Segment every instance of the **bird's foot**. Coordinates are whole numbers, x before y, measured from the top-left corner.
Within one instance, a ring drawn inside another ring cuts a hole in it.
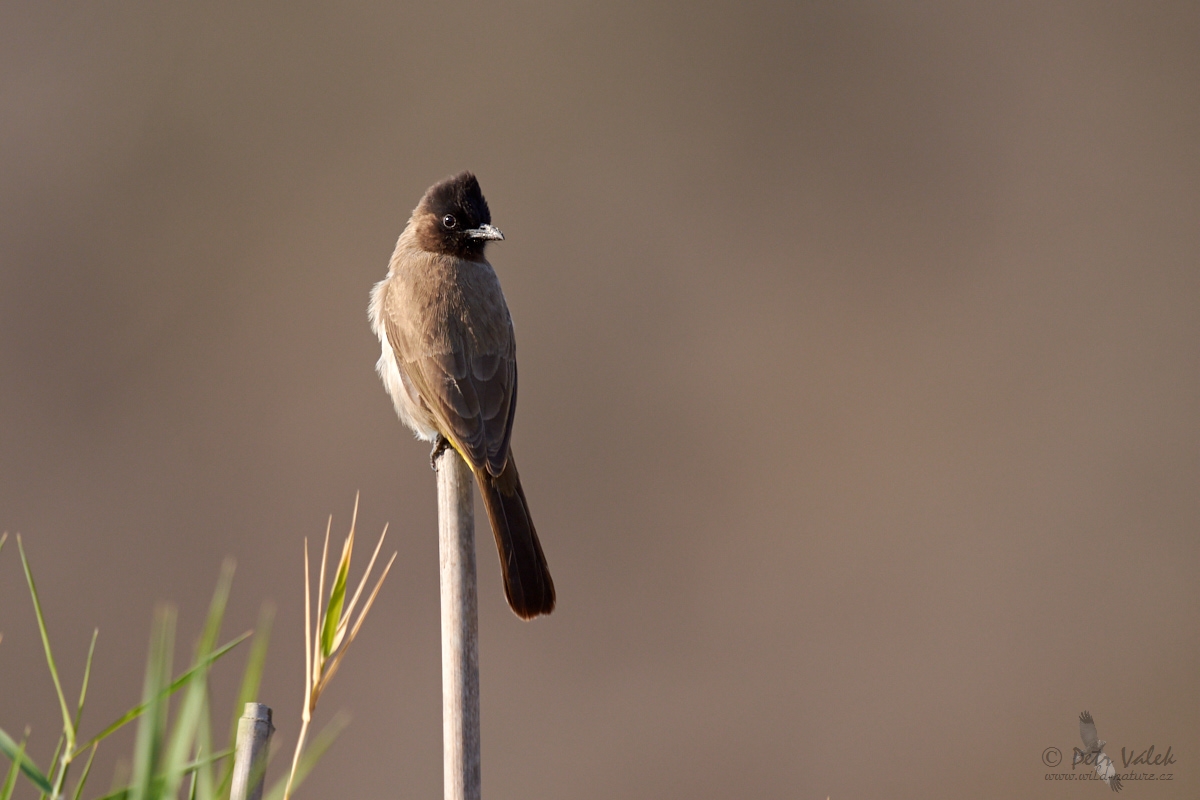
[[[431,467],[436,473],[438,459],[450,446],[449,440],[440,434],[438,434],[430,454],[430,461]]]

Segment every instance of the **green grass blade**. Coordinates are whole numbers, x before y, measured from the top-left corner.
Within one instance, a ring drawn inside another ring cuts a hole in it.
[[[217,584],[210,606],[204,629],[195,651],[197,663],[203,654],[211,650],[218,639],[231,588],[235,567],[235,561],[227,558],[222,565]]]
[[[129,788],[122,788],[104,796],[99,800],[127,800],[129,793]]]
[[[94,654],[94,650],[98,635],[98,628],[94,629],[85,665],[85,668],[75,717],[73,725],[77,732],[81,718],[86,698],[93,658]]]
[[[51,767],[50,771],[50,775],[54,777],[54,785],[58,785],[59,781],[57,776],[61,774],[61,763],[59,759],[65,740],[65,731],[60,736],[56,744],[50,763]]]
[[[15,789],[16,780],[20,770],[18,765],[24,760],[25,749],[27,741],[28,728],[25,735],[22,739],[19,745],[16,758],[12,760],[10,767],[6,775],[3,786],[0,790],[0,800],[10,800]]]
[[[182,765],[182,771],[185,776],[190,775],[192,784],[189,788],[189,797],[193,799],[198,796],[202,798],[212,798],[211,794],[205,796],[203,788],[198,791],[196,786],[203,786],[205,772],[211,770],[212,765],[217,761],[230,757],[234,751],[226,749],[205,757],[199,757]],[[164,792],[163,797],[174,797],[177,795],[171,795]]]
[[[207,758],[198,759],[185,765],[184,769],[186,773],[191,773],[200,767],[228,757],[233,753],[229,750],[223,750]],[[128,800],[132,795],[132,787],[125,787],[113,790],[98,800]],[[156,776],[151,780],[149,798],[161,798],[166,796],[163,792],[163,781],[161,776]]]
[[[131,776],[132,769],[128,758],[119,755],[114,764],[112,777],[108,791],[109,795],[127,787]]]
[[[274,606],[269,603],[264,603],[261,609],[234,709],[229,741],[231,747],[235,746],[239,718],[242,714],[246,703],[256,701],[261,684],[275,611]]]
[[[349,716],[340,711],[321,731],[304,751],[298,764],[295,777],[292,786],[293,794],[319,760],[349,723]],[[283,775],[264,796],[268,800],[282,800],[286,789],[288,776]]]
[[[224,749],[214,753],[210,756],[200,757],[185,764],[183,768],[186,773],[191,773],[202,767],[210,766],[216,762],[226,758],[232,756],[234,751],[231,749]]]
[[[350,559],[350,548],[346,547],[337,571],[328,601],[321,637],[322,655],[327,658],[332,652],[336,645],[335,641],[345,597]]]
[[[98,748],[98,744],[92,746],[90,753],[83,772],[77,784],[75,792],[73,796],[73,800],[81,800],[82,792],[90,773],[95,755]]]
[[[205,673],[201,671],[194,675],[181,703],[175,723],[164,753],[162,771],[165,781],[164,797],[173,798],[178,796],[178,791],[183,779],[188,758],[197,737],[200,715],[205,706],[204,701],[207,689]]]
[[[163,688],[169,679],[174,649],[175,613],[171,607],[161,607],[156,610],[145,674],[143,696],[145,711],[141,717],[136,734],[132,779],[128,794],[132,800],[148,800],[153,797],[153,784],[162,759],[169,698]]]
[[[161,692],[163,697],[174,693],[187,684],[191,677],[196,671],[212,664],[250,636],[249,631],[240,635],[219,649],[209,654],[200,663],[178,677]],[[142,703],[128,711],[98,734],[90,739],[75,751],[76,756],[85,749],[102,740],[141,715],[146,709],[147,703]]]
[[[207,690],[206,681],[198,676],[203,673],[199,673],[193,679],[179,713],[163,765],[162,773],[165,784],[164,797],[175,798],[184,778],[188,773],[207,768],[212,759],[201,760],[198,753],[197,760],[189,761],[187,751],[177,752],[178,742],[187,742],[189,748],[201,739],[201,731],[206,729],[204,713],[207,709]],[[198,682],[201,686],[197,693],[191,690]]]
[[[25,574],[32,598],[48,665],[60,704],[63,720],[64,730],[67,740],[67,752],[71,752],[74,748],[75,733],[70,712],[64,695],[53,655],[42,609],[33,576],[23,548],[23,543],[18,533],[17,542]]]
[[[189,792],[193,800],[198,796],[204,800],[211,800],[215,797],[213,785],[213,767],[214,761],[209,760],[198,764],[196,770],[192,772],[191,785]],[[212,740],[209,699],[206,695],[203,711],[201,715],[197,732],[197,761],[203,753],[212,752]]]
[[[7,733],[0,729],[0,750],[15,764],[19,764],[22,773],[42,792],[48,794],[53,790],[53,786],[46,776],[23,751],[23,747],[19,746]]]
[[[198,667],[188,682],[188,686],[179,709],[177,719],[164,754],[162,772],[165,782],[165,796],[173,798],[178,796],[179,789],[184,777],[183,769],[187,762],[189,754],[193,752],[198,738],[201,715],[207,707],[207,690],[208,668],[203,665],[203,657],[214,645],[219,634],[231,587],[234,569],[233,560],[227,559],[223,564],[202,634],[197,644],[194,667]]]

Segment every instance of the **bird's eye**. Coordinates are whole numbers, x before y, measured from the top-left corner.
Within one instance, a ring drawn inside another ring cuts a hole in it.
[[[446,229],[452,229],[456,226],[457,222],[456,218],[451,214],[446,214],[442,219],[442,223]]]

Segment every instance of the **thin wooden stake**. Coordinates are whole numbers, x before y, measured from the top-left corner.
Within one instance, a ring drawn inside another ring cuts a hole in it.
[[[244,714],[238,721],[234,767],[230,800],[261,800],[263,792],[270,738],[275,729],[272,723],[272,710],[265,704],[250,702],[245,704]]]
[[[452,448],[445,448],[437,463],[441,608],[443,701],[444,800],[479,800],[481,795],[477,597],[473,505],[473,475],[461,456]]]

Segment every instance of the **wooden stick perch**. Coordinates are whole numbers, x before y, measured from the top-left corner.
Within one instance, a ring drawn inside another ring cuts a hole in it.
[[[250,702],[245,704],[245,712],[238,722],[234,768],[232,779],[231,800],[261,800],[264,785],[266,761],[271,737],[275,729],[272,723],[272,710],[265,704]]]
[[[453,448],[446,448],[437,461],[442,648],[444,776],[444,800],[480,800],[481,794],[477,597],[473,505],[473,476],[469,467]]]

